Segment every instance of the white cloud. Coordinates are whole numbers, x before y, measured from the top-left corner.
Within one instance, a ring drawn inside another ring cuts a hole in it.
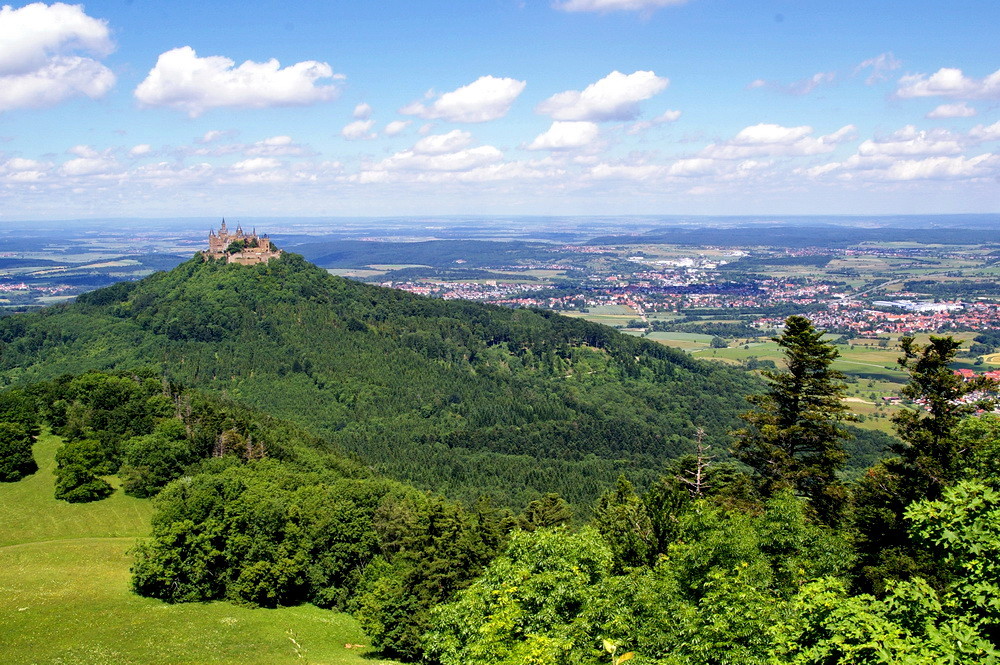
[[[340,134],[347,140],[367,140],[376,138],[376,135],[370,131],[376,122],[371,119],[366,120],[356,120],[343,127]]]
[[[764,88],[795,96],[802,96],[808,94],[823,84],[832,83],[836,78],[836,72],[819,72],[807,78],[796,81],[790,84],[785,85],[762,79],[756,79],[746,86],[749,89]]]
[[[968,138],[975,143],[979,143],[991,141],[1000,141],[1000,121],[988,126],[978,125],[972,128],[969,132]]]
[[[644,181],[662,178],[666,170],[664,166],[648,164],[633,165],[625,164],[612,164],[600,163],[591,167],[587,174],[590,178],[600,180],[621,180]]]
[[[938,106],[926,115],[927,118],[936,119],[959,118],[972,117],[978,114],[974,108],[968,107],[964,101],[956,104],[944,104]]]
[[[381,162],[372,170],[379,171],[434,171],[451,172],[464,171],[502,161],[503,154],[496,148],[488,145],[442,154],[421,154],[411,150],[399,152]]]
[[[472,135],[467,132],[459,130],[454,130],[445,134],[433,135],[426,136],[418,141],[412,149],[414,153],[426,155],[434,155],[455,152],[466,147],[471,143]]]
[[[387,136],[395,136],[403,132],[412,122],[408,120],[406,121],[393,121],[388,123],[383,130],[383,134]]]
[[[233,130],[210,130],[201,137],[195,140],[201,144],[207,144],[217,140],[234,134]]]
[[[660,93],[668,87],[669,81],[666,77],[657,77],[653,71],[637,71],[628,75],[613,70],[609,75],[590,85],[582,91],[571,90],[558,93],[540,103],[536,109],[538,113],[549,115],[555,120],[588,121],[631,120],[639,115],[638,103]]]
[[[86,15],[82,7],[56,3],[50,6],[38,2],[17,9],[6,6],[0,7],[0,112],[13,109],[50,107],[75,96],[95,98],[105,95],[115,84],[115,75],[95,58],[78,55],[84,53],[101,58],[115,50],[106,22]]]
[[[889,79],[888,72],[897,70],[902,66],[902,62],[895,57],[892,52],[886,52],[862,62],[855,67],[854,74],[856,75],[866,69],[871,69],[871,73],[867,78],[865,82],[868,86]]]
[[[80,157],[63,163],[60,169],[62,174],[69,177],[82,176],[94,176],[108,173],[115,169],[117,165],[114,160],[104,157]]]
[[[678,160],[671,164],[668,170],[669,175],[685,177],[711,175],[716,173],[719,169],[719,164],[718,160],[709,158],[687,158]]]
[[[185,46],[162,53],[147,77],[134,91],[135,98],[145,107],[165,106],[183,111],[193,118],[210,109],[226,107],[251,108],[303,105],[330,100],[336,97],[338,90],[334,85],[317,85],[322,80],[342,80],[342,76],[334,74],[329,64],[315,61],[301,62],[282,68],[275,58],[263,63],[247,61],[238,66],[231,59],[221,56],[199,57],[191,47]]]
[[[5,170],[20,172],[25,171],[39,171],[46,170],[51,167],[51,163],[45,163],[35,160],[15,157],[8,160],[3,164]]]
[[[95,158],[101,155],[94,148],[88,145],[76,145],[67,150],[68,153],[83,158]]]
[[[526,148],[530,150],[563,150],[578,149],[592,144],[598,136],[599,130],[597,123],[584,121],[554,121],[548,130],[535,138]]]
[[[295,143],[291,137],[286,135],[281,135],[270,137],[254,143],[243,150],[244,154],[248,156],[276,156],[299,155],[309,154],[309,150],[303,146]]]
[[[852,125],[845,126],[833,133],[817,137],[812,136],[813,128],[808,126],[786,127],[774,124],[762,123],[742,129],[734,138],[724,142],[710,144],[700,151],[699,156],[714,159],[744,159],[757,156],[793,156],[812,155],[832,152],[838,144],[852,139],[856,133],[856,128]]]
[[[627,129],[627,133],[632,135],[640,133],[654,127],[664,124],[675,122],[681,117],[682,112],[678,110],[668,110],[649,121],[640,121],[633,124]]]
[[[373,110],[369,104],[365,103],[361,103],[355,106],[353,113],[353,117],[356,119],[363,120],[368,119],[371,117]]]
[[[659,8],[684,4],[688,0],[565,0],[554,5],[558,9],[570,12],[599,12],[622,11],[635,11],[650,12]]]
[[[930,76],[922,74],[904,76],[900,79],[896,97],[909,98],[938,96],[967,99],[1000,99],[1000,69],[982,79],[967,78],[959,68],[942,68]]]
[[[525,88],[526,82],[508,78],[499,78],[489,75],[481,77],[474,82],[450,92],[443,94],[429,105],[419,102],[411,103],[399,111],[405,115],[414,115],[428,119],[439,119],[452,122],[475,123],[490,121],[504,117],[513,103]]]
[[[899,181],[920,180],[943,180],[962,179],[987,176],[991,174],[987,167],[992,167],[994,174],[999,161],[996,155],[984,154],[976,157],[968,158],[963,156],[953,157],[931,157],[920,160],[907,160],[895,162],[885,173],[886,179]]]
[[[255,173],[279,168],[282,164],[281,161],[271,157],[256,157],[236,162],[231,166],[232,170],[240,172],[244,172]]]
[[[152,146],[148,144],[139,144],[134,146],[130,149],[128,153],[130,157],[139,157],[147,155],[152,152]]]
[[[910,125],[883,139],[869,140],[864,141],[858,148],[858,154],[862,156],[877,156],[882,155],[895,157],[902,156],[925,155],[953,155],[961,153],[962,147],[960,138],[944,130],[928,131],[918,131],[914,126]]]

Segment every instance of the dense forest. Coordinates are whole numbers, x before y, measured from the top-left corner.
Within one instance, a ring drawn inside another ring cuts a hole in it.
[[[472,502],[484,492],[500,503],[518,508],[550,491],[585,509],[621,472],[643,487],[657,477],[664,461],[693,451],[696,429],[703,428],[707,442],[723,452],[746,394],[760,389],[757,380],[739,370],[702,362],[652,342],[622,335],[604,326],[534,310],[513,310],[465,302],[435,300],[337,278],[293,255],[252,268],[193,259],[171,271],[84,294],[74,303],[0,321],[0,382],[14,386],[94,369],[150,369],[184,386],[208,390],[292,421],[340,446],[380,472]]]
[[[998,654],[1000,503],[996,470],[1000,455],[1000,421],[954,399],[984,386],[963,384],[945,367],[958,345],[943,337],[922,348],[908,341],[903,359],[912,375],[906,392],[930,405],[896,420],[905,445],[850,487],[828,473],[843,462],[835,402],[839,387],[822,356],[834,352],[804,325],[803,343],[786,337],[790,370],[774,372],[737,438],[736,454],[752,471],[712,459],[705,451],[674,461],[651,487],[641,493],[623,476],[593,504],[593,517],[582,524],[556,494],[545,495],[515,514],[483,498],[469,507],[379,476],[295,425],[143,372],[93,372],[41,382],[0,393],[0,432],[4,438],[2,471],[18,466],[38,429],[48,426],[65,440],[57,455],[56,496],[71,502],[102,500],[112,489],[102,476],[116,471],[129,495],[157,497],[152,537],[135,550],[131,586],[136,593],[173,603],[224,599],[245,605],[271,607],[305,602],[355,613],[376,646],[387,656],[439,664],[636,662],[664,664],[769,663],[994,663]],[[759,451],[782,461],[778,470],[756,459]],[[34,471],[22,464],[8,482]],[[796,407],[782,397],[804,397]]]
[[[100,501],[114,491],[107,478],[117,474],[124,493],[155,500],[152,536],[135,550],[130,582],[135,593],[173,603],[221,599],[262,608],[308,603],[355,613],[374,645],[386,656],[441,665],[652,663],[663,665],[996,663],[1000,653],[1000,419],[990,414],[992,381],[965,381],[948,368],[961,346],[949,337],[902,341],[900,365],[910,376],[890,453],[851,482],[846,474],[850,434],[842,374],[830,368],[838,352],[804,316],[790,316],[778,340],[786,366],[762,371],[762,382],[599,326],[544,313],[430,300],[340,280],[291,256],[255,268],[192,260],[173,271],[91,292],[72,304],[0,321],[2,375],[10,388],[0,394],[0,483],[32,475],[31,441],[45,427],[61,437],[54,494],[66,502]]]

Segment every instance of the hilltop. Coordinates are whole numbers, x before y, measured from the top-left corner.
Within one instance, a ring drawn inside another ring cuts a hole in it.
[[[724,451],[729,431],[757,382],[738,370],[698,361],[654,343],[622,335],[607,327],[538,310],[514,310],[466,302],[435,300],[338,278],[290,253],[263,264],[246,266],[193,258],[173,270],[83,294],[75,302],[0,320],[0,384],[22,384],[92,369],[150,368],[176,383],[214,392],[293,421],[340,446],[380,472],[466,499],[484,492],[514,506],[555,490],[585,506],[622,471],[643,482],[656,476],[666,460],[691,451],[697,427],[705,428],[707,441]]]

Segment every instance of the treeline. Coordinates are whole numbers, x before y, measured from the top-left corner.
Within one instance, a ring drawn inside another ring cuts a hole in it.
[[[993,298],[1000,296],[1000,288],[994,280],[977,281],[964,279],[949,281],[927,280],[914,280],[906,281],[903,286],[903,290],[923,294],[935,298],[955,299],[984,297]]]
[[[685,317],[685,321],[680,322],[660,320],[653,320],[649,322],[648,327],[650,331],[697,333],[722,337],[754,339],[771,335],[771,331],[763,331],[744,322],[734,323],[698,322],[698,317]]]

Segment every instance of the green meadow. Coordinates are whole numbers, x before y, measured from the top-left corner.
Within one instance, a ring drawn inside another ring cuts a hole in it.
[[[148,532],[152,502],[131,498],[117,491],[106,500],[89,504],[70,504],[53,499],[54,457],[59,438],[43,434],[33,449],[40,471],[18,483],[0,483],[0,659],[5,664],[97,665],[162,664],[297,664],[372,665],[382,662],[367,655],[366,638],[350,615],[323,610],[310,605],[272,610],[246,608],[223,602],[172,605],[137,596],[129,590],[130,549]]]

